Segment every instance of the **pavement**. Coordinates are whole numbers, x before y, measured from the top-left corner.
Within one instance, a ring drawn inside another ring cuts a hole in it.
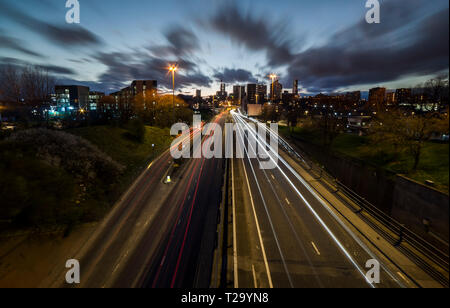
[[[55,264],[55,269],[42,284],[42,286],[61,287],[70,287],[65,282],[65,259],[79,259],[81,271],[81,283],[75,287],[89,288],[110,287],[156,287],[207,286],[209,283],[216,226],[216,219],[206,219],[217,215],[220,199],[223,177],[223,159],[188,159],[174,176],[171,183],[164,183],[165,178],[172,168],[173,161],[168,150],[148,166],[98,227],[87,242],[73,255],[68,255]],[[216,119],[216,123],[223,124],[223,120],[220,114]],[[207,137],[203,142],[210,142]]]
[[[303,177],[294,169],[292,160],[288,162],[286,153],[279,156],[286,164],[279,160],[276,168],[269,170],[260,169],[259,158],[249,158],[247,154],[243,159],[232,159],[232,178],[234,185],[235,230],[233,235],[236,245],[234,256],[235,278],[235,287],[245,288],[262,287],[285,287],[305,288],[319,287],[344,288],[415,287],[414,283],[400,270],[394,265],[388,263],[386,257],[380,257],[380,252],[367,244],[356,231],[351,229],[327,204],[326,200],[303,178],[307,176],[306,170],[302,170]],[[366,274],[369,270],[365,263],[373,258],[381,264],[380,283],[371,283],[366,278]],[[246,121],[235,113],[234,117],[236,122]],[[237,139],[240,135],[247,139],[241,130],[236,135]]]

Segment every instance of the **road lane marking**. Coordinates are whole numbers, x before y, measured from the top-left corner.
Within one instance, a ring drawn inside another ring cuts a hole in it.
[[[237,241],[236,222],[237,218],[236,217],[235,198],[234,169],[234,160],[232,157],[231,161],[232,177],[232,204],[233,226],[233,248],[234,270],[234,288],[238,288],[239,285],[238,280],[238,268],[237,247]]]
[[[253,129],[244,121],[238,117],[239,121],[250,128],[248,131],[257,139],[258,144],[262,146],[269,157],[276,165],[279,170],[309,209],[316,219],[322,225],[325,230],[335,242],[343,253],[348,259],[355,267],[365,279],[365,273],[356,261],[355,261],[350,254],[313,208],[278,164],[273,158],[262,143],[262,142],[255,137],[256,133],[249,131],[251,130],[256,131]],[[292,173],[311,193],[324,207],[336,220],[354,239],[360,246],[367,251],[369,255],[373,256],[373,253],[355,236],[341,220],[337,218],[336,214],[331,211],[325,203],[313,190],[298,173],[294,171],[292,167],[279,155],[275,154],[281,161]],[[371,283],[366,279],[366,282],[373,288],[375,288],[375,285]],[[266,141],[263,142],[268,145]]]
[[[275,178],[273,174],[271,174],[272,179],[275,180]]]
[[[320,252],[316,246],[314,242],[311,242],[312,245],[314,249],[319,256],[321,255]]]
[[[247,159],[249,163],[260,197],[261,195],[261,200],[263,204],[268,221],[278,249],[284,269],[288,279],[290,285],[293,289],[293,284],[292,279],[287,266],[284,255],[282,251],[280,243],[270,214],[264,197],[257,177],[247,149],[246,150],[244,146],[244,149],[247,155]],[[243,142],[245,140],[243,136],[242,127],[239,132],[240,136]],[[250,142],[249,144],[255,152],[255,150]],[[248,180],[247,176],[247,183],[249,186]],[[244,166],[245,169],[245,163]]]
[[[254,282],[254,287],[257,288],[258,288],[256,274],[254,264],[252,264],[252,270]]]
[[[285,198],[285,200],[289,206],[291,204],[289,200],[287,199],[289,198]]]
[[[408,283],[409,283],[408,279],[400,272],[397,272],[397,273],[402,279]]]
[[[260,243],[262,249],[261,249],[263,256],[266,272],[268,277],[269,287],[273,289],[273,284],[269,267],[262,237],[260,228],[259,223],[257,216],[253,198],[250,185],[249,183],[248,176],[245,165],[244,161],[242,158],[242,162],[244,169],[244,171],[248,188],[251,202],[254,216],[256,224],[257,230],[258,235]]]

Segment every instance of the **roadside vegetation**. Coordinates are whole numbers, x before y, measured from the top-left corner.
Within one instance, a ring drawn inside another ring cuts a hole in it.
[[[436,188],[440,190],[448,193],[449,189],[449,144],[445,143],[429,141],[424,142],[421,149],[420,159],[415,169],[415,156],[406,148],[399,149],[399,147],[387,142],[375,142],[372,136],[361,136],[354,134],[343,133],[336,136],[331,145],[327,146],[331,152],[337,155],[342,155],[360,160],[370,165],[380,167],[398,174],[403,174],[412,179],[422,183],[428,180],[435,182]],[[284,127],[280,127],[280,132],[297,140],[326,148],[322,141],[321,132],[310,127],[298,127],[292,128]]]
[[[0,231],[10,231],[26,229],[38,232],[62,227],[68,233],[76,224],[98,220],[103,216],[126,188],[145,164],[158,155],[170,145],[171,140],[168,129],[145,126],[140,122],[131,122],[122,128],[105,125],[69,129],[64,132],[42,128],[23,130],[14,133],[0,142],[0,194],[1,198],[0,217]]]

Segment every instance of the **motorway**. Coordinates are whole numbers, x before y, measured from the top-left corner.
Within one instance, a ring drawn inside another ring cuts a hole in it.
[[[219,208],[221,202],[225,161],[221,158],[187,158],[176,172],[171,173],[173,160],[168,150],[151,163],[125,194],[101,224],[91,238],[79,251],[76,256],[67,256],[81,261],[81,284],[76,287],[205,288],[210,286],[213,255],[218,239],[216,234]],[[305,287],[404,287],[400,278],[392,274],[382,263],[381,280],[379,284],[369,283],[365,277],[367,260],[375,258],[374,254],[331,212],[320,198],[288,163],[269,146],[258,139],[258,144],[273,160],[278,159],[275,169],[265,170],[260,168],[260,158],[250,158],[246,148],[244,158],[231,159],[233,231],[233,285],[240,288]],[[233,120],[242,125],[236,131],[234,139],[248,140],[256,136],[256,132],[249,127],[244,116],[232,111]],[[65,272],[53,276],[52,287],[68,287],[64,282]],[[214,119],[214,123],[223,127],[227,114],[221,113]],[[206,136],[202,139],[203,146],[210,146],[213,138]],[[168,174],[172,174],[172,182],[165,185],[164,180]],[[194,129],[190,134],[198,136],[200,131]],[[57,268],[65,269],[63,264]]]
[[[232,175],[234,194],[233,200],[235,249],[233,254],[234,260],[234,286],[241,288],[266,287],[308,288],[317,287],[346,287],[359,288],[382,287],[402,287],[400,280],[382,267],[379,285],[370,283],[365,278],[367,260],[374,258],[373,254],[333,216],[315,193],[281,157],[272,151],[268,151],[273,158],[279,158],[276,168],[268,170],[260,169],[260,158],[249,158],[250,145],[244,159],[232,159]],[[233,112],[234,122],[243,124],[236,134],[236,138],[243,138],[247,141],[257,134],[239,113]],[[265,149],[269,146],[258,140],[258,145]]]
[[[172,169],[173,160],[169,149],[148,166],[104,220],[90,239],[81,247],[76,256],[67,256],[79,260],[81,271],[81,282],[77,287],[91,288],[110,287],[208,287],[217,226],[216,219],[220,200],[223,177],[223,159],[186,159],[178,171],[173,174],[172,182],[167,184],[163,182]],[[64,283],[65,270],[51,276],[50,287],[69,287]],[[225,121],[222,114],[217,116],[214,122],[220,125]],[[201,134],[199,130],[193,130],[190,137]],[[210,138],[204,137],[202,142],[210,142]],[[56,268],[65,269],[62,264]]]

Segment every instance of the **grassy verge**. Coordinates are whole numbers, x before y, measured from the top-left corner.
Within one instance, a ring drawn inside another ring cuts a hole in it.
[[[126,168],[124,173],[119,180],[119,183],[115,198],[118,198],[133,181],[148,162],[156,158],[165,150],[169,147],[173,139],[170,135],[170,130],[167,128],[161,128],[145,126],[145,136],[142,143],[137,142],[128,136],[128,132],[125,128],[106,126],[93,126],[89,127],[78,128],[69,130],[68,132],[86,139],[98,147],[99,149],[107,154]]]
[[[76,224],[100,220],[114,203],[144,168],[148,162],[167,149],[172,140],[168,129],[149,127],[143,127],[143,135],[142,142],[136,141],[129,129],[107,126],[94,126],[66,130],[62,132],[43,129],[20,130],[9,139],[0,141],[0,232],[14,232],[22,230],[44,231],[64,228],[68,233]]]
[[[156,157],[166,149],[167,149],[172,141],[169,129],[164,129],[146,126],[146,130],[144,139],[142,143],[137,142],[131,139],[127,135],[128,131],[123,128],[107,126],[95,126],[91,127],[87,127],[72,129],[67,132],[74,134],[86,139],[95,145],[101,150],[126,167],[126,173],[132,173],[138,169],[146,162]],[[153,149],[152,145],[155,145]]]
[[[335,139],[332,147],[332,151],[338,154],[354,158],[399,174],[403,174],[414,180],[423,183],[427,180],[434,181],[437,189],[449,193],[449,145],[445,143],[427,142],[423,149],[420,162],[416,171],[412,171],[413,158],[405,152],[396,157],[392,148],[371,143],[368,137],[349,134],[342,134]],[[321,141],[320,134],[313,130],[297,127],[292,132],[286,127],[280,127],[279,129],[282,134],[289,135],[294,138],[309,143],[321,146]]]

